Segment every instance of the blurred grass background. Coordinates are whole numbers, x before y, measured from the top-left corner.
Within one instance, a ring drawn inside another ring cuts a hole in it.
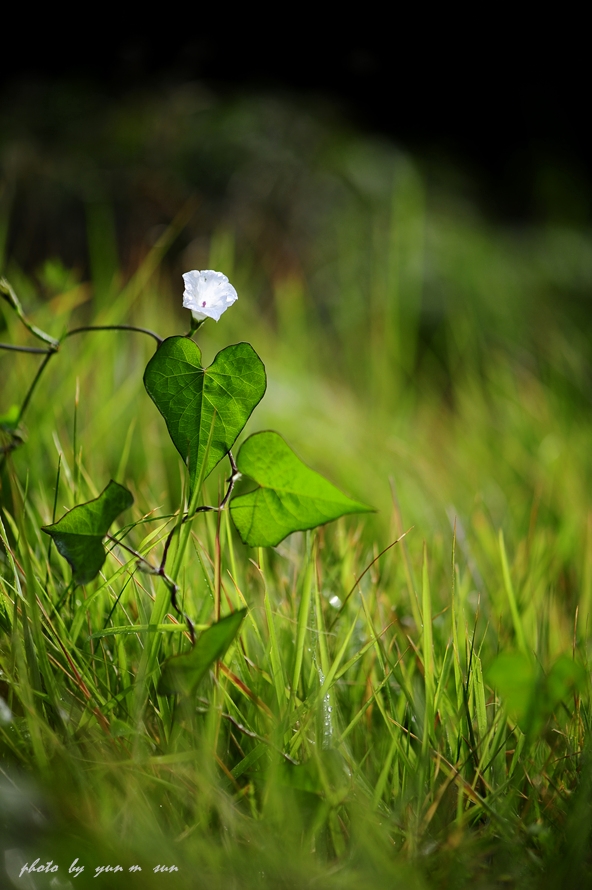
[[[474,639],[486,670],[500,651],[521,649],[523,640],[546,670],[570,652],[587,665],[592,586],[590,295],[592,279],[592,236],[588,228],[560,222],[507,225],[485,219],[459,176],[434,170],[386,141],[355,133],[330,106],[269,94],[220,99],[197,83],[132,93],[114,102],[73,83],[16,92],[0,110],[0,266],[37,324],[56,337],[77,323],[134,323],[166,336],[186,329],[181,274],[191,268],[221,269],[236,286],[240,300],[218,324],[208,323],[198,338],[208,361],[227,343],[248,339],[266,364],[270,388],[246,430],[278,429],[302,458],[355,497],[377,506],[376,515],[327,529],[326,610],[331,595],[343,596],[372,558],[411,525],[405,548],[382,559],[367,592],[384,621],[394,621],[401,646],[409,634],[415,641],[418,667],[409,669],[407,729],[425,705],[423,542],[427,543],[438,678],[447,683],[453,526],[456,520],[458,577],[466,640]],[[309,800],[283,812],[271,779],[266,786],[274,834],[278,848],[267,851],[255,819],[247,831],[223,796],[211,803],[217,780],[208,775],[198,782],[206,807],[228,809],[205,822],[217,838],[226,819],[237,842],[209,849],[208,835],[185,848],[186,862],[240,882],[245,836],[256,845],[271,886],[310,886],[315,880],[364,887],[370,879],[444,886],[483,879],[483,886],[548,886],[565,850],[565,829],[580,817],[558,815],[579,783],[580,765],[553,786],[541,735],[523,771],[536,803],[527,804],[523,838],[496,846],[497,828],[464,833],[465,821],[445,821],[426,839],[413,820],[414,797],[394,775],[381,779],[386,743],[378,734],[367,781],[391,786],[383,802],[399,828],[411,866],[395,858],[358,799],[360,845],[347,857],[339,845],[337,815],[326,815],[330,838],[326,862],[306,834]],[[13,476],[30,498],[37,525],[50,521],[59,453],[64,477],[57,513],[99,492],[111,476],[128,485],[136,498],[136,520],[158,507],[162,515],[178,509],[182,483],[178,458],[140,382],[153,345],[137,335],[98,333],[70,340],[48,367],[25,418],[29,441],[10,457]],[[25,825],[55,808],[47,850],[61,831],[67,853],[94,846],[121,852],[108,827],[110,811],[123,799],[130,815],[124,834],[133,849],[159,848],[171,824],[179,837],[186,829],[178,812],[158,822],[141,770],[124,772],[129,788],[113,790],[117,771],[90,772],[72,796],[55,794],[59,804],[33,804],[39,791],[21,777],[33,761],[23,753],[18,769],[20,794],[3,792],[4,828],[21,813]],[[268,561],[286,653],[306,558],[303,542],[286,543]],[[0,351],[0,414],[22,400],[39,359]],[[569,755],[582,756],[589,712],[588,700],[570,708]],[[30,343],[4,304],[0,308],[0,340]],[[460,655],[476,732],[487,733],[469,677],[475,661]],[[261,609],[261,592],[244,554],[238,557],[246,587]],[[192,603],[208,623],[207,584],[195,577]],[[4,473],[2,496],[5,509],[15,514],[16,486]],[[519,613],[518,625],[509,605],[505,552]],[[306,858],[299,862],[299,830],[288,828],[292,817],[307,837]],[[588,869],[587,834],[572,868]],[[374,751],[373,717],[358,744]],[[81,799],[87,807],[78,834],[73,828]],[[69,759],[61,754],[55,767],[58,786]],[[344,714],[362,703],[341,694]],[[250,884],[268,880],[251,862]],[[366,643],[356,630],[350,655]],[[378,669],[363,662],[359,682]],[[498,703],[488,685],[488,708]],[[195,788],[181,770],[176,780]],[[79,390],[74,447],[74,408]]]
[[[459,189],[445,191],[440,178],[432,187],[419,164],[386,142],[359,136],[329,110],[265,95],[219,101],[198,84],[129,95],[115,104],[73,83],[16,94],[3,110],[1,122],[3,269],[29,308],[45,306],[60,331],[59,310],[86,318],[104,311],[152,250],[159,265],[147,286],[158,295],[158,306],[137,291],[134,312],[164,335],[180,329],[180,273],[190,268],[224,268],[242,297],[235,311],[208,335],[213,348],[240,336],[251,340],[270,366],[270,390],[258,422],[288,424],[286,434],[325,464],[335,461],[387,512],[384,480],[406,463],[406,485],[433,466],[431,489],[414,491],[413,522],[420,502],[434,523],[434,483],[465,514],[473,497],[487,485],[497,488],[495,520],[500,524],[513,509],[502,496],[509,480],[524,485],[524,502],[561,453],[566,440],[575,432],[589,402],[590,372],[588,354],[592,249],[587,229],[552,224],[512,227],[489,224]],[[454,451],[462,428],[466,444],[487,451],[487,460],[475,460],[483,479],[460,480]],[[329,454],[327,432],[334,423],[348,432],[335,435]],[[7,370],[13,357],[2,356]]]

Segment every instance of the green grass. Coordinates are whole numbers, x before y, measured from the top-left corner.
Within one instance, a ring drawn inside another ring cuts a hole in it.
[[[74,858],[86,869],[72,886],[91,884],[96,865],[141,865],[144,871],[96,878],[108,887],[509,887],[589,886],[592,877],[589,640],[592,601],[591,425],[584,326],[556,311],[556,268],[540,245],[554,233],[533,233],[525,258],[506,235],[427,206],[422,180],[404,167],[392,207],[363,208],[353,201],[324,240],[333,280],[321,306],[313,273],[276,279],[271,307],[261,309],[248,255],[231,251],[228,233],[214,237],[210,265],[229,273],[241,299],[217,326],[210,323],[197,335],[207,361],[226,343],[249,339],[265,362],[271,386],[245,433],[272,427],[283,433],[303,459],[352,495],[379,508],[374,516],[341,520],[314,533],[293,535],[272,551],[250,550],[240,543],[226,512],[195,517],[186,548],[170,555],[185,610],[202,629],[214,620],[218,596],[222,614],[248,607],[238,640],[190,701],[156,695],[162,659],[190,647],[187,631],[169,605],[168,588],[115,545],[97,581],[72,590],[69,568],[39,530],[68,509],[98,494],[112,477],[132,490],[136,503],[118,526],[127,543],[157,566],[185,485],[181,462],[141,381],[154,342],[138,334],[91,332],[69,339],[47,366],[25,415],[28,439],[3,464],[0,566],[0,840],[10,874],[18,861],[54,860],[61,882]],[[95,268],[100,287],[71,282],[48,301],[35,300],[32,278],[19,274],[34,323],[54,336],[78,324],[133,323],[167,335],[184,330],[179,288],[159,266],[173,228],[123,290]],[[2,411],[22,401],[40,358],[1,351]],[[5,304],[3,342],[31,343]],[[439,289],[449,295],[441,316],[430,324],[430,295]],[[217,502],[227,467],[205,484],[205,502]],[[179,867],[173,876],[151,872],[158,863]],[[35,876],[35,886],[49,886],[50,876]]]

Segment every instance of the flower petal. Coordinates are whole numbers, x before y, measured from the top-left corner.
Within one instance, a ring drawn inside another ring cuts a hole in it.
[[[237,292],[224,274],[213,270],[193,270],[183,274],[185,289],[183,296],[183,306],[191,310],[193,317],[200,321],[211,317],[217,322],[226,309],[235,302],[238,297]]]

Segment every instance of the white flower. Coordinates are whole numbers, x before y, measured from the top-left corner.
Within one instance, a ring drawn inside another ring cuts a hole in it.
[[[236,291],[226,276],[219,272],[208,270],[199,271],[194,270],[183,274],[185,285],[183,297],[183,307],[191,310],[194,320],[201,321],[210,318],[218,321],[225,310],[237,300],[238,296]]]

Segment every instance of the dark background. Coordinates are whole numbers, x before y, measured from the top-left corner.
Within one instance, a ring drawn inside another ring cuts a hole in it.
[[[1,85],[12,95],[16,83],[44,80],[73,80],[102,90],[115,99],[132,88],[198,79],[221,96],[238,92],[268,91],[335,103],[342,118],[361,130],[391,138],[414,154],[436,178],[461,178],[488,217],[501,221],[528,221],[589,225],[592,205],[592,157],[589,133],[590,80],[584,23],[556,12],[547,20],[519,21],[515,13],[484,9],[478,18],[450,19],[447,11],[438,21],[428,8],[414,13],[393,7],[385,19],[370,7],[357,10],[354,20],[318,23],[312,14],[282,6],[281,18],[252,16],[229,9],[224,16],[199,10],[190,22],[179,9],[161,10],[157,21],[142,13],[142,22],[124,22],[104,9],[98,20],[36,22],[36,34],[18,26],[3,40]]]

